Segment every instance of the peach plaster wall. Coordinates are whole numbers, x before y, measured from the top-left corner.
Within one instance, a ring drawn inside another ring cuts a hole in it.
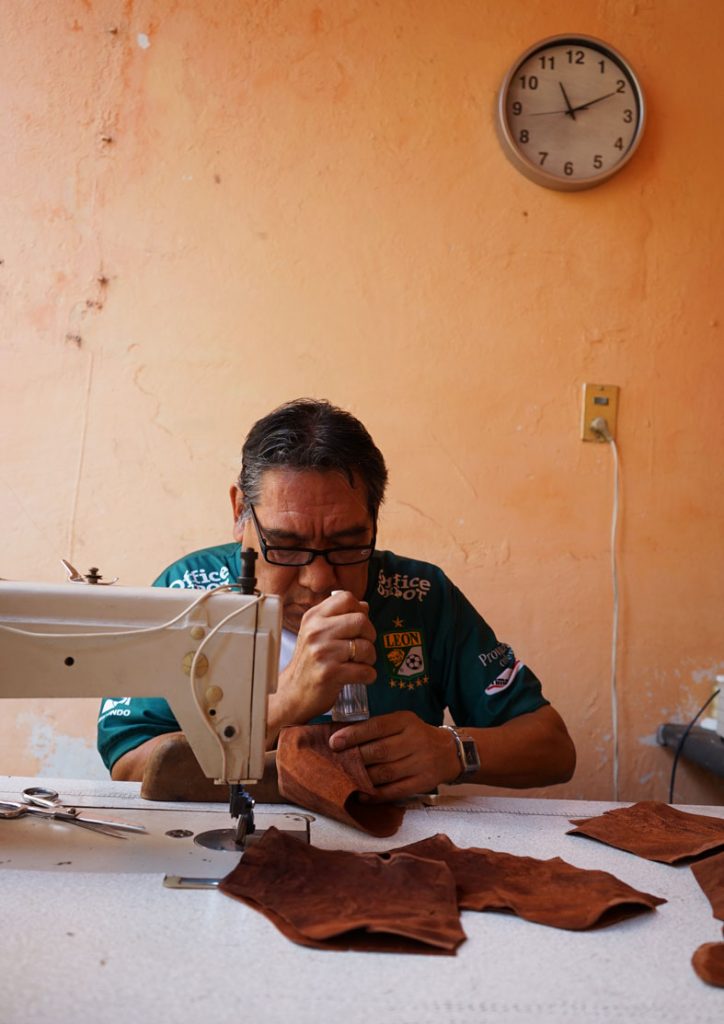
[[[0,336],[2,367],[2,577],[59,581],[61,557],[141,585],[181,553],[231,536],[226,496],[243,436],[255,417],[301,393],[329,397],[362,417],[389,459],[391,486],[380,529],[381,545],[439,562],[544,680],[546,692],[567,719],[580,751],[577,775],[555,794],[591,798],[611,797],[609,526],[613,483],[611,452],[577,437],[582,382],[620,384],[619,440],[622,460],[620,701],[622,798],[665,798],[671,759],[653,740],[658,723],[692,717],[724,667],[722,512],[722,135],[718,127],[724,7],[716,0],[638,2],[538,0],[284,0],[6,1],[1,11]],[[631,164],[607,185],[575,195],[544,190],[521,177],[503,157],[492,126],[493,97],[510,62],[533,41],[564,30],[596,34],[622,50],[640,73],[651,114],[643,144]],[[0,773],[103,776],[94,747],[95,701],[5,701],[0,709]],[[683,765],[676,793],[681,802],[721,801],[722,781]]]

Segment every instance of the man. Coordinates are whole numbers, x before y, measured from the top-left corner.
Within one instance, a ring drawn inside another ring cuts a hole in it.
[[[278,688],[268,702],[268,748],[272,749],[283,726],[326,720],[342,686],[349,683],[367,684],[371,719],[341,727],[329,740],[333,751],[357,745],[380,799],[392,800],[456,781],[515,787],[547,785],[569,780],[575,765],[575,751],[562,719],[541,694],[540,683],[436,566],[375,550],[377,518],[388,478],[384,459],[360,421],[325,401],[302,399],[281,406],[253,426],[243,447],[241,477],[231,489],[235,543],[197,551],[171,566],[154,583],[159,586],[212,588],[240,576],[239,544],[262,550],[256,569],[260,591],[279,595],[283,603],[283,639]],[[99,718],[99,749],[114,779],[139,780],[154,746],[179,727],[165,700],[126,698],[119,716],[113,701],[103,701]],[[460,731],[442,725],[446,707]]]

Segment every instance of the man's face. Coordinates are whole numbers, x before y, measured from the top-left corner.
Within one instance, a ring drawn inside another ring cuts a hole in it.
[[[264,471],[259,501],[253,504],[263,538],[269,545],[321,549],[369,544],[373,535],[373,522],[367,506],[366,486],[355,476],[353,487],[341,473],[279,468]],[[367,585],[368,563],[348,565],[330,565],[322,555],[306,566],[282,566],[270,564],[263,559],[254,523],[250,518],[240,524],[238,520],[244,509],[243,497],[238,488],[232,487],[231,495],[235,518],[234,538],[244,546],[251,546],[261,553],[256,565],[257,585],[262,593],[277,594],[283,599],[283,626],[297,634],[304,613],[327,598],[333,590],[347,590],[362,600]]]

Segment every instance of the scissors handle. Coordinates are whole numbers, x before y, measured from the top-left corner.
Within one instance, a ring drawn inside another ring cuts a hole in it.
[[[11,819],[20,817],[27,813],[27,805],[17,802],[0,801],[0,819]]]
[[[52,807],[60,804],[59,795],[56,791],[40,787],[28,787],[22,791],[23,798],[29,802],[39,806]]]
[[[22,791],[22,797],[29,805],[47,809],[55,813],[59,816],[61,812],[64,814],[74,817],[78,815],[78,811],[74,807],[66,806],[61,803],[59,795],[56,791],[39,787],[28,787]]]
[[[77,825],[114,838],[127,839],[115,829],[98,824],[90,824],[78,818],[76,814],[70,813],[52,807],[44,807],[25,802],[0,802],[0,819],[12,819],[22,817],[28,814],[36,815],[46,820],[58,821]]]

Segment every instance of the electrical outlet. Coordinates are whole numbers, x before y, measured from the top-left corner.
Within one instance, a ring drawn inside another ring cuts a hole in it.
[[[583,395],[581,429],[581,440],[606,443],[605,438],[591,429],[591,422],[600,416],[606,420],[608,430],[612,438],[616,438],[616,429],[619,389],[618,385],[600,385],[585,383],[583,387]]]

